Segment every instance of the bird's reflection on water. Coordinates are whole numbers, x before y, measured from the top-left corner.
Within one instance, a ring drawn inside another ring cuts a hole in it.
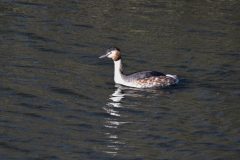
[[[121,101],[125,96],[121,87],[122,86],[116,86],[117,89],[115,90],[113,94],[110,95],[110,102],[107,102],[106,106],[102,108],[110,115],[110,118],[107,118],[106,117],[104,126],[107,128],[107,132],[104,134],[106,135],[108,140],[106,153],[110,154],[113,156],[117,155],[118,151],[120,150],[120,146],[125,144],[124,142],[119,140],[118,132],[118,128],[122,125],[130,122],[121,122],[122,116],[119,110],[119,108],[123,108],[124,107],[121,102]]]
[[[120,140],[119,134],[121,131],[120,127],[123,125],[131,123],[133,122],[127,121],[128,119],[127,115],[123,115],[122,116],[121,111],[125,108],[123,100],[125,98],[138,98],[143,97],[165,95],[165,96],[169,94],[169,92],[167,91],[162,91],[154,89],[148,89],[148,90],[125,87],[120,85],[116,85],[115,87],[116,87],[115,91],[109,96],[109,100],[103,108],[108,115],[109,113],[109,117],[105,119],[104,127],[106,128],[105,136],[107,137],[107,147],[105,151],[104,152],[112,155],[113,156],[117,155],[121,148],[128,144],[121,139]]]

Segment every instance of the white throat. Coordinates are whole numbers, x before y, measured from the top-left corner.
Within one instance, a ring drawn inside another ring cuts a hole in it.
[[[122,84],[123,82],[123,78],[124,76],[122,72],[123,71],[121,59],[117,60],[119,61],[114,61],[114,79],[115,83]]]

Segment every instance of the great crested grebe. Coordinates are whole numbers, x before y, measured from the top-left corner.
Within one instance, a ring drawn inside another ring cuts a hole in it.
[[[114,79],[115,83],[131,87],[140,88],[145,88],[162,87],[166,87],[168,86],[177,84],[179,80],[178,79],[176,75],[164,74],[160,72],[154,71],[144,71],[135,73],[128,75],[123,74],[123,71],[121,57],[120,49],[119,49],[115,47],[107,49],[107,54],[98,57],[101,58],[105,58],[103,57],[111,58],[114,62]]]

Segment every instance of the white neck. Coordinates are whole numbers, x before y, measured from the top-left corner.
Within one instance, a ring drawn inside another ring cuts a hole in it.
[[[120,58],[118,61],[114,61],[114,79],[115,83],[122,84],[123,82],[123,78],[124,76],[122,72],[123,71],[122,67],[122,63]]]

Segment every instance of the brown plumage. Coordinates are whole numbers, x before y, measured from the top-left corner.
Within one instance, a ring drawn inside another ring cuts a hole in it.
[[[136,80],[136,83],[144,88],[155,87],[153,86],[158,87],[165,87],[176,83],[176,79],[172,78],[173,77],[163,76],[156,76],[158,77],[153,76],[151,77],[145,78]]]

